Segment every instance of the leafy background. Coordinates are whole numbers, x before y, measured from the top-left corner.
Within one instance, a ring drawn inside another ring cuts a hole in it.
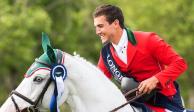
[[[113,4],[121,7],[125,16],[125,22],[126,26],[134,30],[148,31],[155,32],[161,36],[166,41],[186,60],[189,67],[188,69],[178,80],[181,86],[182,95],[184,99],[186,107],[194,109],[194,62],[193,64],[194,58],[193,52],[194,44],[194,16],[192,12],[194,12],[194,0],[125,0],[120,1],[116,0],[0,0],[0,74],[0,106],[5,101],[12,89],[16,88],[23,78],[23,75],[36,57],[40,56],[42,52],[41,45],[41,32],[47,32],[51,39],[53,46],[71,54],[75,51],[83,57],[95,64],[96,64],[98,59],[100,50],[102,46],[101,42],[95,33],[95,29],[93,23],[92,13],[97,6],[101,4]],[[62,106],[62,111],[69,111],[68,109],[64,109],[67,105]]]

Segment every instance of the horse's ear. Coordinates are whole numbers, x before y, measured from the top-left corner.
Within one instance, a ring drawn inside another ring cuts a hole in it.
[[[46,50],[47,55],[52,63],[56,63],[57,62],[54,50],[53,49],[51,46],[47,45],[47,52]]]
[[[47,53],[47,46],[50,46],[51,47],[50,41],[46,33],[42,32],[42,47],[45,53],[46,51]]]
[[[53,48],[51,46],[50,41],[46,33],[42,32],[42,45],[44,52],[45,53],[46,53],[52,63],[56,63],[56,58]]]

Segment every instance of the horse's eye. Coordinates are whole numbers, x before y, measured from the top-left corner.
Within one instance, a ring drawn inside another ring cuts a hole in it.
[[[39,76],[36,76],[33,80],[33,81],[38,83],[42,82],[43,78]]]

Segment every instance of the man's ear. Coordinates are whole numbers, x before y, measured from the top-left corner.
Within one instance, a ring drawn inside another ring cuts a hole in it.
[[[113,23],[115,27],[116,28],[120,27],[120,24],[118,23],[120,23],[118,19],[115,19],[115,21]]]

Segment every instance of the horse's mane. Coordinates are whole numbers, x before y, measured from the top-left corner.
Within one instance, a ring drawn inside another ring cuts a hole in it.
[[[105,74],[95,65],[89,61],[88,61],[84,58],[77,54],[75,54],[72,56],[75,61],[77,62],[77,66],[78,66],[80,67],[76,67],[81,71],[79,71],[80,73],[83,72],[83,74],[86,74],[81,76],[89,78],[90,81],[90,78],[93,79],[97,80],[98,79],[101,81],[99,82],[104,81],[101,83],[106,83],[107,86],[113,86],[112,82],[105,76],[107,75],[103,75]],[[114,86],[116,87],[115,84]],[[76,77],[78,77],[77,75]]]
[[[78,54],[74,54],[73,58],[74,57],[78,62],[80,62],[85,65],[90,67],[96,71],[97,72],[101,71],[99,70],[101,69],[97,69],[99,68],[92,63],[88,61],[83,57],[82,57]]]

